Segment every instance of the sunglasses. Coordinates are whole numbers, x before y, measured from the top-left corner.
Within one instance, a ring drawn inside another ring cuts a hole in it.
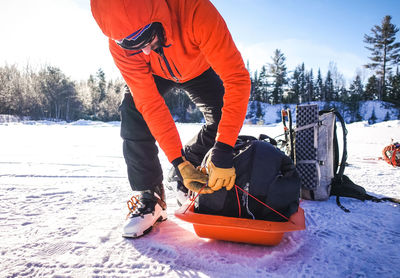
[[[146,39],[138,41],[139,40],[133,40],[125,38],[121,40],[116,40],[116,43],[122,48],[128,50],[140,50],[146,47],[153,42],[154,39],[156,38],[157,34],[156,32],[152,32],[154,33]]]

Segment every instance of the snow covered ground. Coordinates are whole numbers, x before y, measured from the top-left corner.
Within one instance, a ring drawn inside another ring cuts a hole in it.
[[[400,207],[390,203],[374,203],[342,198],[342,204],[352,212],[346,213],[336,206],[334,197],[325,202],[302,201],[301,205],[306,213],[306,230],[286,234],[280,244],[274,247],[249,245],[197,238],[190,225],[175,218],[173,213],[177,207],[173,191],[167,191],[169,220],[157,225],[150,234],[135,240],[121,238],[121,227],[127,213],[126,202],[131,196],[121,149],[121,140],[119,136],[119,123],[105,123],[81,121],[73,123],[25,122],[19,123],[4,123],[0,125],[0,277],[42,276],[47,277],[400,277]],[[348,124],[349,164],[345,172],[353,181],[365,187],[370,194],[400,198],[400,169],[392,167],[378,159],[384,146],[390,143],[391,138],[400,141],[400,121],[396,120],[370,126],[364,122]],[[265,126],[245,126],[241,133],[256,135],[264,133],[274,136],[281,133],[282,127],[278,124]],[[180,124],[179,128],[183,141],[189,140],[201,125]],[[167,171],[170,166],[165,156],[160,154],[163,169]]]

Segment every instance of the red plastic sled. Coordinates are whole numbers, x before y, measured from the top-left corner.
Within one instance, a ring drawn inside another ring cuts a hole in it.
[[[269,221],[230,217],[212,215],[196,213],[194,211],[194,206],[189,200],[175,212],[175,216],[180,219],[193,224],[194,230],[199,237],[206,238],[229,241],[265,245],[275,245],[279,244],[285,232],[301,230],[305,230],[305,219],[303,209],[299,207],[298,211],[290,217],[288,222],[273,222]]]

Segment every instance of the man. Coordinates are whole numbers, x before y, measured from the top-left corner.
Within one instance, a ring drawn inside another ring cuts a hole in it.
[[[128,176],[131,187],[138,195],[128,202],[131,208],[130,216],[124,226],[124,237],[138,237],[149,231],[156,221],[167,219],[161,167],[158,158],[157,142],[175,168],[185,187],[193,191],[204,193],[211,193],[225,186],[229,190],[233,187],[235,179],[235,170],[233,166],[233,148],[245,117],[250,91],[250,79],[242,58],[235,45],[224,21],[213,5],[207,0],[91,0],[91,7],[94,18],[103,32],[109,39],[109,47],[114,60],[129,88],[120,107],[121,119],[121,135],[123,139],[123,151],[128,170]],[[175,124],[162,96],[174,87],[185,91],[203,114],[206,122],[199,133],[183,148]],[[211,155],[206,164],[207,175],[195,168],[211,148]]]

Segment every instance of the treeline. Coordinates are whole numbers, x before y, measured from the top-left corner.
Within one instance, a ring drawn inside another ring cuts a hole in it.
[[[346,103],[352,103],[367,100],[381,100],[400,105],[400,76],[399,67],[398,65],[395,72],[390,72],[385,80],[385,90],[381,92],[382,85],[378,76],[374,74],[368,78],[365,84],[360,75],[356,75],[355,79],[347,87],[344,77],[338,70],[335,63],[330,64],[327,73],[323,76],[319,68],[316,75],[312,69],[307,69],[303,63],[295,68],[289,76],[285,63],[285,57],[281,50],[277,49],[272,58],[272,62],[262,67],[260,71],[255,71],[251,77],[252,85],[250,101],[258,101],[271,104],[286,103],[301,103],[313,101],[318,101],[327,102],[338,101]]]
[[[0,67],[0,114],[16,115],[21,116],[28,116],[33,119],[46,119],[72,121],[79,119],[84,119],[108,121],[119,120],[118,111],[118,106],[125,83],[121,80],[111,80],[107,81],[103,70],[99,69],[95,75],[91,75],[87,81],[82,81],[78,82],[70,80],[59,68],[50,66],[44,67],[37,72],[28,67],[20,71],[15,65],[9,66]]]
[[[286,58],[282,50],[276,49],[269,63],[263,66],[260,71],[256,71],[251,75],[252,86],[250,102],[251,100],[251,111],[257,115],[247,115],[252,118],[263,118],[264,112],[261,108],[260,102],[269,104],[288,103],[298,104],[313,101],[326,102],[328,107],[330,102],[343,102],[354,116],[355,120],[359,119],[361,115],[357,115],[360,101],[375,100],[380,100],[395,104],[400,108],[400,43],[396,41],[396,33],[400,30],[391,23],[391,16],[385,16],[380,25],[375,25],[371,30],[371,35],[365,34],[364,39],[367,48],[370,52],[369,62],[363,66],[373,73],[365,83],[359,73],[347,87],[344,77],[338,70],[335,63],[331,63],[325,76],[322,76],[320,68],[316,73],[311,69],[306,69],[305,64],[300,64],[292,71],[288,71],[285,63]]]
[[[27,116],[35,120],[47,119],[52,120],[74,121],[79,119],[109,121],[116,121],[120,119],[118,111],[119,105],[126,90],[125,83],[122,78],[114,80],[107,80],[104,72],[101,68],[94,75],[90,75],[86,81],[74,81],[69,78],[57,67],[47,66],[36,72],[28,66],[20,71],[15,65],[0,67],[0,114]],[[202,121],[202,115],[184,92],[179,90],[173,90],[165,97],[165,101],[176,121],[183,122],[198,122]]]
[[[400,105],[400,75],[399,71],[400,61],[400,43],[396,41],[396,34],[399,30],[396,26],[391,23],[391,16],[385,16],[380,25],[376,25],[371,29],[372,35],[364,34],[364,40],[366,47],[371,53],[369,57],[370,61],[364,65],[365,68],[371,70],[372,74],[364,85],[359,73],[347,88],[343,76],[338,70],[335,63],[331,63],[325,77],[322,76],[320,69],[315,73],[313,69],[307,70],[304,63],[296,67],[290,76],[285,63],[286,58],[282,51],[277,48],[271,58],[271,62],[262,67],[260,71],[256,71],[252,77],[252,85],[251,100],[259,101],[272,104],[283,103],[299,103],[311,101],[337,101],[348,102],[364,100],[381,100],[390,102]]]

